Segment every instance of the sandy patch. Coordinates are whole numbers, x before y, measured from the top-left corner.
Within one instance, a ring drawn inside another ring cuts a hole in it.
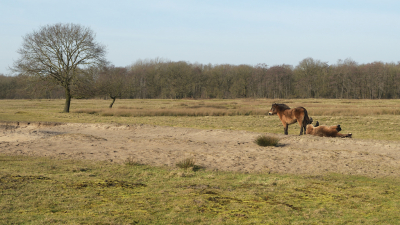
[[[111,162],[122,163],[129,158],[144,164],[159,166],[175,166],[177,162],[190,157],[195,159],[196,164],[210,170],[249,172],[284,173],[317,175],[329,172],[363,175],[371,177],[400,176],[400,142],[318,137],[307,135],[302,136],[269,134],[282,138],[279,147],[260,147],[253,142],[261,133],[242,131],[220,130],[205,130],[144,125],[86,124],[70,123],[66,124],[44,123],[8,123],[2,122],[0,126],[0,154],[42,156],[71,159],[106,160]]]

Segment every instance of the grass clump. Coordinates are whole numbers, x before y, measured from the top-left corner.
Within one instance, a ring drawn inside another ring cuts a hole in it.
[[[125,165],[130,166],[139,166],[144,165],[138,161],[134,158],[132,157],[128,157],[124,162]]]
[[[201,169],[206,169],[203,167],[195,164],[195,160],[192,158],[188,158],[186,159],[185,159],[181,161],[176,164],[177,167],[183,169],[190,169],[190,168],[195,172]]]
[[[190,169],[190,168],[195,172],[201,169],[206,169],[202,166],[200,166],[195,164],[195,160],[192,158],[188,158],[186,159],[185,159],[181,161],[180,161],[175,165],[179,168],[184,169]]]
[[[192,158],[188,158],[186,159],[185,159],[181,161],[180,161],[175,165],[178,167],[184,169],[192,168],[195,167],[195,160]]]
[[[261,146],[265,147],[268,146],[278,146],[279,142],[280,139],[278,138],[265,135],[261,135],[257,137],[254,142],[258,145]]]

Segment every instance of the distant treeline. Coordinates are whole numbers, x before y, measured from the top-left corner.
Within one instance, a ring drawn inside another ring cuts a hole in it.
[[[75,98],[84,98],[101,97],[178,99],[185,98],[337,98],[360,99],[400,98],[400,63],[392,63],[374,62],[366,64],[359,64],[349,59],[343,61],[339,60],[334,66],[311,58],[306,58],[296,66],[286,65],[268,66],[264,64],[259,64],[255,66],[245,65],[207,65],[184,62],[174,62],[158,59],[152,60],[138,61],[130,66],[123,68],[108,66],[83,72],[79,79],[74,83],[73,94]],[[64,90],[50,82],[23,75],[13,76],[0,75],[0,99],[53,98],[64,98]]]

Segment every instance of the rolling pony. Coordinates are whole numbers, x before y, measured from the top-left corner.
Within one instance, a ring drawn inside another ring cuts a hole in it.
[[[344,134],[338,133],[342,130],[340,125],[330,126],[322,126],[324,125],[319,126],[319,124],[318,120],[315,126],[311,125],[313,124],[308,124],[306,128],[306,134],[310,134],[315,136],[326,137],[333,137],[350,138],[352,137],[352,133]]]

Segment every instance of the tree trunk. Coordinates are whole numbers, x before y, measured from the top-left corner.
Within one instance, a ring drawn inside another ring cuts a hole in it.
[[[69,113],[71,98],[70,88],[69,87],[65,87],[65,91],[66,99],[64,109],[64,111],[62,112]]]
[[[113,108],[112,107],[116,99],[116,97],[111,97],[113,100],[109,107],[109,108]]]

